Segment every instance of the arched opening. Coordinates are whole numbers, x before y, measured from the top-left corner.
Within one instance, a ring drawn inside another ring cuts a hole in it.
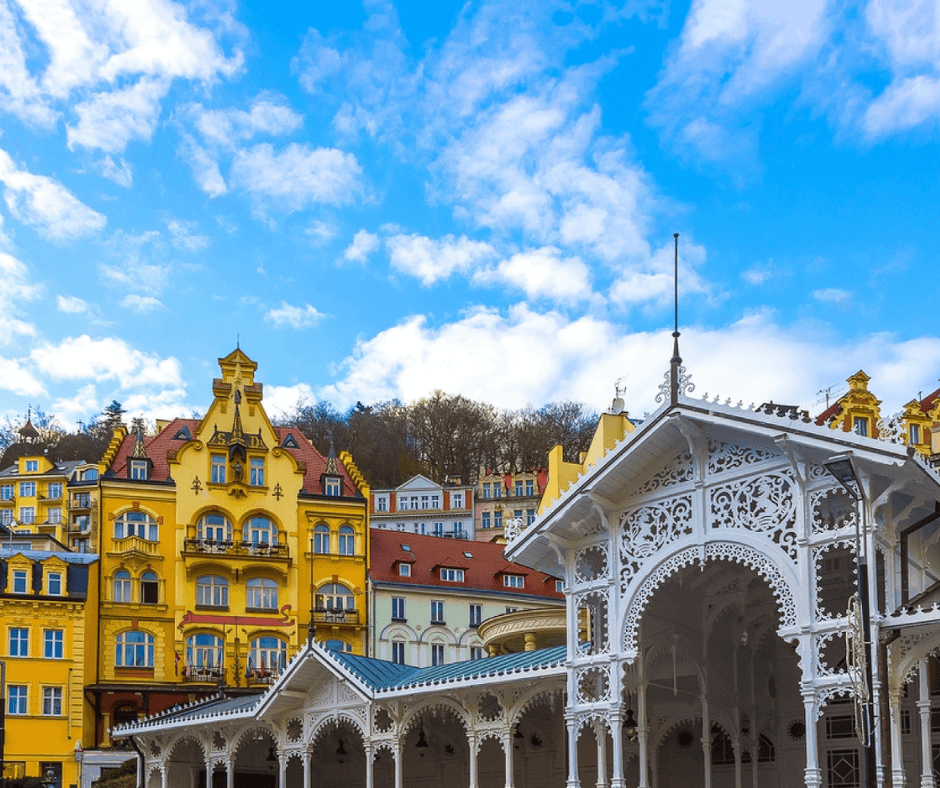
[[[788,726],[805,718],[800,689],[801,672],[796,651],[776,634],[780,624],[779,604],[770,585],[754,568],[722,558],[678,568],[653,594],[640,619],[639,660],[643,659],[642,671],[631,667],[623,708],[636,714],[637,726],[624,736],[624,764],[638,757],[641,745],[639,729],[647,728],[648,783],[668,788],[692,788],[702,785],[707,772],[712,788],[729,788],[741,784],[795,788],[804,784],[805,743],[788,735]],[[645,699],[646,717],[640,720],[640,695]]]
[[[557,695],[541,696],[535,701],[527,705],[521,714],[516,717],[512,739],[515,786],[550,786],[563,785],[566,778],[566,725],[564,717],[564,696],[559,692]],[[593,776],[581,785],[594,785],[596,781],[596,768]],[[591,756],[590,763],[594,763],[595,756]]]
[[[332,722],[316,734],[311,753],[311,761],[314,766],[316,778],[314,781],[318,788],[347,788],[364,785],[367,765],[362,737],[358,729],[347,720],[341,719]]]
[[[197,786],[198,777],[205,769],[205,754],[197,741],[188,737],[177,741],[168,754],[164,767],[167,772],[169,786]]]
[[[244,784],[259,788],[276,788],[279,770],[279,757],[276,741],[272,733],[262,728],[253,728],[241,736],[234,761],[235,781],[236,785]]]
[[[449,788],[461,788],[469,785],[469,747],[465,727],[455,712],[447,708],[435,708],[426,710],[411,720],[404,738],[403,747],[403,780],[405,785],[445,785]]]

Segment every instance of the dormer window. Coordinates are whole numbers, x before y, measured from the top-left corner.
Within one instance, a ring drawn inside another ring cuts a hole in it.
[[[514,574],[503,574],[503,586],[509,588],[524,588],[524,575]]]
[[[915,445],[921,442],[920,434],[921,436],[920,425],[915,424],[911,424],[909,427],[909,445]]]
[[[399,576],[404,577],[410,577],[412,576],[410,563],[399,563]]]
[[[25,460],[25,472],[38,472],[38,460]]]
[[[340,497],[342,488],[342,481],[341,477],[333,476],[323,476],[323,490],[325,495],[333,497]]]
[[[149,477],[149,461],[145,459],[130,460],[130,478],[134,480],[147,480]]]
[[[853,431],[858,435],[868,437],[869,431],[868,419],[864,417],[854,417],[853,422]]]
[[[83,481],[87,481],[96,480],[98,477],[98,470],[95,468],[90,468],[80,471],[79,475],[79,479]]]
[[[464,569],[461,569],[442,567],[440,570],[440,580],[448,582],[464,582]]]
[[[12,592],[18,594],[26,594],[28,591],[28,574],[26,570],[13,570],[13,577]]]

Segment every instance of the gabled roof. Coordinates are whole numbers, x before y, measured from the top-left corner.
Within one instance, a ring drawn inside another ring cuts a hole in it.
[[[565,595],[556,591],[554,582],[542,582],[556,578],[507,561],[503,554],[504,545],[490,542],[455,540],[435,536],[408,534],[402,532],[372,528],[370,532],[370,549],[371,565],[368,573],[372,582],[413,586],[433,586],[452,589],[471,589],[561,600]],[[499,576],[504,573],[526,575],[533,579],[522,588],[506,588]],[[464,582],[442,581],[437,571],[439,567],[464,569]],[[412,563],[411,576],[401,577],[396,565],[403,562]],[[402,549],[404,543],[411,548],[410,552]]]

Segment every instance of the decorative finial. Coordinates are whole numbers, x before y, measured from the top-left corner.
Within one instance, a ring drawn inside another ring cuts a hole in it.
[[[131,456],[136,459],[146,459],[147,455],[144,440],[144,422],[142,418],[134,418],[132,422],[132,430],[135,436],[135,441]]]
[[[673,355],[670,361],[670,370],[664,374],[664,380],[655,401],[662,402],[668,395],[670,406],[675,406],[678,402],[679,395],[692,391],[694,387],[682,363],[679,349],[678,310],[678,233],[674,233],[674,330],[672,335],[674,339]]]

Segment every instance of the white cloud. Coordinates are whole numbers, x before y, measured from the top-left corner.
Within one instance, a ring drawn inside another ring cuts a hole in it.
[[[19,360],[0,357],[0,390],[10,391],[18,395],[25,396],[46,395],[46,388],[35,375],[24,367]]]
[[[68,314],[79,314],[88,313],[91,307],[88,302],[76,296],[65,296],[59,295],[57,298],[57,307],[58,311]]]
[[[347,248],[344,252],[343,257],[346,261],[364,263],[366,262],[371,253],[378,249],[379,245],[379,237],[363,229],[356,233],[351,244]]]
[[[770,280],[773,276],[773,268],[771,263],[756,265],[746,270],[742,271],[741,276],[747,284],[758,286],[763,284]]]
[[[264,387],[264,406],[270,418],[278,417],[292,412],[298,403],[313,403],[315,399],[311,386],[306,383],[298,383],[291,386],[281,386],[273,385]]]
[[[457,238],[449,234],[438,241],[421,235],[396,235],[385,240],[392,267],[401,272],[416,277],[426,286],[447,278],[454,273],[468,273],[496,256],[496,250],[488,243],[472,240],[464,236]]]
[[[4,199],[11,213],[20,221],[35,228],[46,237],[57,240],[84,235],[98,231],[106,225],[106,218],[77,199],[64,186],[50,178],[19,169],[5,151],[0,150],[0,182],[5,186]]]
[[[812,293],[813,298],[819,301],[841,305],[849,301],[852,296],[852,292],[843,289],[835,288],[816,289]]]
[[[309,238],[314,245],[321,246],[326,244],[333,240],[338,235],[338,231],[335,226],[320,220],[313,220],[310,225],[304,230],[304,234]]]
[[[169,264],[165,265],[142,262],[137,252],[131,252],[121,265],[101,265],[100,270],[105,281],[123,290],[152,295],[159,294],[167,286],[172,268]]]
[[[257,198],[272,201],[292,213],[314,204],[342,205],[350,203],[361,190],[359,181],[362,171],[354,155],[334,148],[312,148],[308,145],[292,143],[278,153],[270,143],[263,143],[236,152],[230,174],[231,183],[247,191]]]
[[[524,292],[528,299],[533,300],[544,298],[560,303],[574,304],[592,298],[591,271],[579,257],[563,257],[561,250],[555,247],[544,247],[516,254],[494,267],[477,271],[473,277],[475,282],[488,285],[506,284]]]
[[[30,352],[30,360],[41,373],[49,378],[69,380],[117,380],[123,389],[182,387],[181,367],[174,357],[164,358],[134,349],[121,339],[115,338],[94,339],[84,334],[77,337],[69,337],[57,343],[43,342]],[[81,359],[81,363],[75,363],[76,359]]]
[[[0,301],[5,306],[0,312],[0,346],[9,345],[25,337],[35,336],[37,332],[34,324],[16,317],[21,302],[35,299],[41,293],[41,287],[31,282],[27,266],[12,255],[0,251]]]
[[[648,302],[661,305],[669,302],[673,298],[675,283],[675,245],[670,243],[659,247],[651,257],[625,270],[611,286],[610,297],[613,302],[625,305],[637,305]],[[697,268],[703,267],[707,250],[692,241],[682,239],[679,250],[679,281],[680,297],[691,294],[710,294],[710,285],[698,273]]]
[[[186,389],[181,387],[158,390],[147,390],[134,392],[124,397],[121,401],[127,412],[126,418],[134,418],[139,417],[152,422],[159,418],[172,418],[189,413],[192,409],[187,403],[186,399],[187,395]]]
[[[53,402],[51,412],[55,413],[59,420],[67,424],[74,423],[92,413],[100,412],[102,405],[97,396],[96,387],[92,382],[78,389],[73,396],[59,398]]]
[[[121,300],[120,305],[125,308],[141,314],[145,314],[164,307],[160,300],[152,296],[144,296],[133,294],[129,294]]]
[[[209,239],[207,235],[194,234],[193,231],[198,227],[198,223],[194,221],[190,222],[179,220],[172,220],[167,222],[168,229],[171,233],[173,245],[181,249],[188,251],[196,251],[205,248],[209,243]]]
[[[198,104],[190,108],[190,113],[194,118],[194,123],[206,143],[226,147],[233,147],[236,143],[247,141],[260,134],[276,136],[290,133],[302,127],[304,118],[290,107],[285,97],[276,94],[262,93],[253,102],[248,111],[233,108],[227,109],[206,109]]]
[[[226,193],[228,188],[219,168],[218,158],[211,152],[202,146],[190,135],[183,134],[178,153],[189,165],[199,187],[211,197],[217,197]]]
[[[130,188],[133,183],[133,175],[129,164],[123,158],[119,158],[116,162],[112,156],[106,156],[94,165],[102,176],[116,184],[125,188]]]
[[[124,151],[129,141],[135,139],[150,140],[159,116],[160,103],[170,87],[164,80],[142,78],[136,84],[122,90],[104,91],[77,105],[74,109],[79,119],[77,124],[67,126],[68,147],[73,150],[76,146],[102,150],[108,153],[119,153]]]
[[[302,329],[314,326],[325,316],[311,305],[295,306],[282,302],[280,307],[269,310],[264,316],[265,320],[272,322],[278,328],[286,326],[296,329]]]

